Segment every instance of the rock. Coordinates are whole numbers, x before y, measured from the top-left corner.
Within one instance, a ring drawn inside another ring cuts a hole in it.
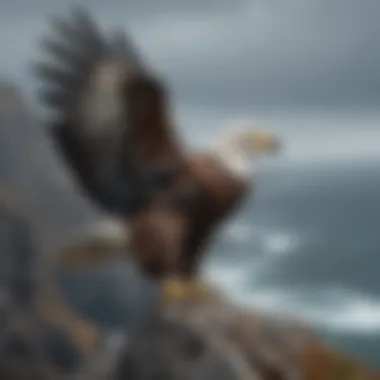
[[[0,191],[5,186],[18,190],[22,188],[22,192],[34,206],[34,213],[38,211],[38,221],[44,224],[43,240],[49,244],[49,251],[58,253],[67,243],[88,235],[86,231],[91,230],[93,225],[97,226],[105,217],[89,200],[85,198],[72,177],[70,171],[56,152],[46,133],[48,126],[41,121],[34,107],[28,102],[21,89],[13,84],[0,80]],[[120,261],[96,270],[82,271],[56,270],[63,294],[76,312],[97,322],[105,328],[124,328],[139,318],[140,312],[149,307],[152,290],[150,284],[145,285],[133,266]],[[147,289],[145,300],[143,306],[141,288]],[[0,277],[2,270],[0,264]]]
[[[50,251],[58,253],[65,244],[83,235],[86,236],[86,231],[103,220],[104,215],[93,208],[95,206],[80,193],[70,172],[47,137],[45,131],[49,127],[42,123],[34,109],[29,103],[21,90],[13,84],[0,80],[0,194],[4,187],[18,190],[22,188],[22,193],[34,206],[34,211],[38,212],[38,221],[44,224],[43,238],[44,243],[48,242]],[[141,285],[131,269],[119,261],[116,265],[110,266],[86,273],[81,273],[55,268],[55,274],[58,278],[62,288],[62,292],[70,306],[74,307],[76,312],[84,316],[95,320],[104,327],[125,326],[138,314],[135,310],[134,293],[141,300],[139,291],[125,293],[124,288],[133,289]],[[8,243],[0,241],[3,248]],[[4,267],[0,264],[0,276]]]
[[[70,374],[91,364],[100,350],[100,332],[98,327],[74,313],[67,304],[53,275],[54,268],[40,241],[38,224],[28,201],[20,196],[16,196],[17,191],[10,189],[6,192],[3,187],[0,196],[0,222],[1,226],[0,251],[0,290],[2,297],[0,301],[0,380],[49,380],[60,374]]]
[[[208,299],[174,304],[159,309],[144,320],[140,327],[129,338],[128,345],[120,354],[113,380],[127,379],[132,380],[159,379],[172,380],[213,379],[230,380],[234,379],[249,380],[283,380],[374,379],[380,379],[380,374],[376,374],[354,359],[346,357],[326,347],[308,327],[297,321],[260,313],[259,311],[251,312],[237,309],[221,296],[213,293]]]
[[[89,221],[100,218],[100,214],[96,213],[93,206],[79,193],[71,174],[55,151],[52,143],[47,137],[48,126],[44,125],[26,99],[22,91],[12,83],[8,83],[0,80],[0,181],[24,190],[35,205],[41,208],[41,212],[46,223],[51,229],[50,233],[54,239],[64,239],[87,225]]]

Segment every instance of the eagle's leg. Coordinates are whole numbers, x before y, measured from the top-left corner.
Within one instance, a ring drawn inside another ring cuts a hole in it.
[[[186,218],[179,217],[174,214],[173,222],[170,226],[170,231],[166,235],[166,258],[167,270],[163,280],[162,293],[162,298],[164,303],[192,301],[202,299],[210,295],[211,291],[209,287],[200,280],[196,275],[196,271],[189,270],[193,265],[189,265],[186,245],[187,241],[186,237],[188,227]]]

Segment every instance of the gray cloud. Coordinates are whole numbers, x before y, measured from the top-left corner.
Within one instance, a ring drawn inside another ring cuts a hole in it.
[[[377,45],[377,37],[380,33],[380,27],[375,15],[380,13],[380,3],[365,1],[356,7],[353,1],[324,0],[318,1],[305,0],[270,3],[264,7],[254,6],[247,8],[244,13],[215,18],[209,21],[210,26],[194,23],[194,29],[204,27],[204,34],[193,31],[196,42],[191,49],[179,46],[173,47],[172,52],[173,56],[167,55],[161,58],[179,93],[187,101],[194,99],[203,104],[226,106],[283,105],[343,104],[352,105],[377,104],[380,99],[380,49]],[[211,26],[211,32],[206,29]]]
[[[191,2],[184,0],[161,0],[159,3],[151,0],[113,0],[106,3],[101,1],[85,0],[75,1],[77,0],[69,0],[64,3],[58,0],[36,0],[32,2],[25,0],[19,0],[15,1],[9,0],[3,0],[1,7],[10,15],[20,16],[21,13],[34,14],[46,14],[48,13],[67,10],[71,6],[80,5],[89,7],[96,12],[103,12],[113,14],[121,14],[140,17],[144,17],[152,15],[172,13],[201,13],[225,11],[232,11],[239,8],[239,4],[244,4],[244,0],[195,0]]]
[[[252,110],[256,107],[318,106],[323,105],[339,106],[380,105],[380,47],[377,40],[380,33],[378,18],[380,11],[380,3],[375,0],[302,0],[270,1],[228,0],[182,1],[168,0],[157,2],[145,0],[133,0],[100,2],[84,0],[80,3],[89,6],[106,27],[116,24],[125,25],[139,45],[149,62],[166,77],[179,104],[185,107],[217,109],[239,109]],[[15,0],[2,2],[0,9],[0,51],[3,58],[0,64],[0,70],[11,77],[19,77],[21,72],[27,84],[32,83],[25,69],[29,60],[35,57],[38,37],[46,27],[46,14],[65,12],[69,6],[56,0],[44,0],[28,1]]]

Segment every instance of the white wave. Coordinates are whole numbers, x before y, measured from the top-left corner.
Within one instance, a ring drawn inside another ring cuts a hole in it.
[[[250,295],[246,294],[244,298],[240,297],[241,302],[244,306],[253,307],[258,307],[262,309],[299,319],[315,327],[336,333],[353,334],[369,334],[380,333],[380,299],[376,299],[356,292],[339,289],[325,289],[323,294],[317,295],[313,293],[309,296],[309,300],[305,301],[307,291],[301,291],[276,289],[266,290],[262,289]]]
[[[270,230],[266,227],[258,225],[239,223],[235,223],[228,226],[224,232],[227,237],[239,243],[258,242],[257,246],[252,244],[252,252],[247,247],[246,257],[242,260],[230,261],[226,264],[216,258],[207,261],[204,271],[205,276],[220,287],[233,290],[235,296],[244,293],[244,289],[259,280],[260,276],[270,267],[277,264],[278,258],[292,253],[301,241],[300,237],[292,231]]]
[[[259,309],[267,312],[298,319],[309,325],[332,333],[355,334],[380,334],[380,298],[371,297],[356,291],[340,288],[326,288],[318,291],[311,289],[262,288],[255,280],[255,272],[252,276],[252,269],[245,266],[215,265],[205,269],[205,275],[210,282],[215,285],[231,299],[237,305],[250,309]]]
[[[306,317],[312,322],[325,329],[340,333],[380,333],[380,299],[347,289],[337,289],[326,290],[327,306],[312,309],[306,313]]]
[[[299,245],[300,241],[300,237],[297,234],[289,232],[279,231],[278,232],[274,232],[266,234],[262,237],[262,246],[265,254],[276,255],[283,255],[289,253],[295,249]]]
[[[280,230],[269,230],[263,226],[246,223],[234,223],[227,226],[223,233],[230,241],[238,243],[238,244],[257,241],[261,246],[263,254],[274,255],[283,255],[291,252],[300,244],[301,240],[300,236],[296,233],[292,231]]]
[[[241,266],[221,265],[216,265],[213,263],[204,268],[204,274],[209,281],[219,286],[228,292],[232,289],[240,290],[243,285],[244,288],[244,283],[249,273],[246,272],[246,268]]]

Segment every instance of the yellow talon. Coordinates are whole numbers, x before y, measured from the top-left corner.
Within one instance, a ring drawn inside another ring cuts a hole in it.
[[[194,280],[168,279],[163,283],[163,298],[164,302],[184,302],[194,300],[202,299],[210,295],[211,291],[209,287],[205,284]]]

